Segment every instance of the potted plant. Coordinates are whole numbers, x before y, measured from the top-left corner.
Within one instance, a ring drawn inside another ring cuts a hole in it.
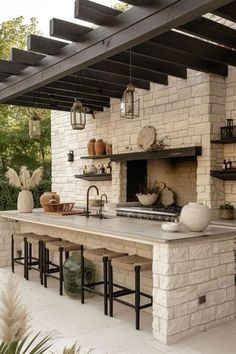
[[[234,219],[234,207],[231,203],[227,202],[225,203],[220,205],[221,217],[221,219],[227,220],[231,220]]]
[[[139,193],[136,194],[137,197],[140,203],[145,206],[149,206],[154,204],[157,200],[159,193],[159,189],[155,182],[152,186],[152,184],[139,185]]]
[[[19,212],[32,212],[34,206],[33,203],[33,198],[32,194],[30,190],[31,189],[37,186],[40,182],[41,181],[43,172],[41,167],[40,167],[33,171],[32,175],[31,176],[26,166],[21,166],[19,176],[17,173],[14,169],[10,168],[8,168],[8,170],[5,175],[9,182],[9,184],[21,190],[19,193],[17,201],[17,208]]]

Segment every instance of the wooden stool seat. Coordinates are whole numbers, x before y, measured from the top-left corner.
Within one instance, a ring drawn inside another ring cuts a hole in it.
[[[35,244],[35,245],[38,244],[39,241],[47,242],[51,242],[56,241],[61,239],[57,238],[56,239],[47,235],[40,235],[32,234],[33,235],[29,235],[27,238],[28,243]]]
[[[152,261],[149,259],[142,257],[138,255],[129,255],[127,256],[120,257],[118,258],[114,258],[111,263],[112,265],[118,268],[129,271],[135,271],[135,267],[137,266],[140,267],[140,271],[147,271],[152,269]]]
[[[136,319],[135,321],[136,325],[136,329],[140,329],[140,311],[145,308],[152,306],[152,296],[148,294],[141,291],[140,277],[142,271],[147,271],[152,269],[152,260],[142,257],[138,255],[129,255],[109,260],[108,265],[108,272],[109,294],[109,313],[112,318],[113,316],[113,301],[115,301],[132,308],[135,310],[135,315]],[[116,287],[116,285],[113,281],[113,267],[116,267],[125,271],[133,271],[135,276],[135,280],[134,289],[132,289],[125,287],[121,290],[114,291],[113,287]],[[131,294],[135,295],[135,299],[134,304],[121,298],[128,295],[133,295]],[[142,305],[141,302],[141,296],[148,299],[146,303]]]
[[[24,276],[27,280],[28,273],[27,270],[27,266],[29,262],[28,255],[28,244],[27,242],[29,237],[33,237],[38,235],[31,232],[25,232],[21,233],[11,234],[11,265],[12,271],[14,274],[15,268],[15,262],[24,266]],[[15,255],[15,241],[22,242],[24,242],[24,250],[23,255],[19,255],[17,258]],[[35,262],[39,262],[38,257],[34,259]]]
[[[96,248],[98,249],[93,249],[85,250],[84,253],[84,257],[92,261],[97,262],[103,262],[103,259],[106,257],[108,260],[115,259],[118,257],[121,257],[127,255],[127,253],[121,253],[109,250],[110,249],[102,248]]]
[[[81,251],[82,245],[73,243],[69,241],[63,240],[52,242],[45,240],[46,248],[52,251],[59,251],[60,248],[64,248],[62,249],[66,252],[75,251]]]
[[[43,253],[43,257],[44,279],[44,287],[47,288],[47,281],[48,277],[50,277],[59,280],[59,294],[63,296],[63,280],[64,282],[63,273],[63,268],[64,258],[67,259],[71,251],[78,251],[83,252],[83,245],[77,244],[66,240],[56,239],[52,240],[54,241],[48,240],[43,241],[44,246]],[[54,252],[58,252],[59,256],[59,264],[55,264],[50,261],[50,251]]]
[[[108,262],[119,257],[127,255],[127,253],[122,253],[113,251],[106,248],[98,248],[94,249],[90,249],[86,250],[82,253],[81,264],[81,303],[84,303],[84,290],[94,293],[103,297],[104,301],[104,314],[107,315],[108,313],[108,281],[107,277],[108,267]],[[98,262],[103,263],[103,280],[88,284],[84,284],[84,258],[94,262]],[[95,287],[103,285],[103,291],[97,290]]]

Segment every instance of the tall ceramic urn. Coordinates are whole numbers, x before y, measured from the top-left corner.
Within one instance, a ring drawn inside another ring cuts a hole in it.
[[[209,224],[211,220],[211,211],[209,207],[200,203],[189,203],[183,207],[181,211],[180,218],[180,222],[186,226],[187,226],[190,231],[192,231],[199,232],[204,230]]]

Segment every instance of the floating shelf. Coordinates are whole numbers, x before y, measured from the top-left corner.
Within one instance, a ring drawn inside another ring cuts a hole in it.
[[[92,160],[101,159],[109,158],[112,156],[110,155],[90,155],[86,156],[82,156],[79,158],[84,159],[94,159]]]
[[[75,178],[77,178],[89,181],[107,181],[112,180],[112,175],[110,174],[83,174],[81,175],[74,175]]]
[[[121,161],[142,160],[147,159],[147,160],[160,158],[161,159],[174,158],[172,159],[181,158],[194,158],[199,155],[202,155],[202,148],[199,146],[192,146],[194,147],[189,147],[170,149],[166,149],[154,151],[148,151],[136,152],[119,154],[115,154],[111,156],[111,161]]]
[[[236,180],[236,169],[231,169],[229,170],[215,170],[210,172],[210,175],[216,178],[223,180],[230,181],[230,180],[232,181]]]
[[[230,139],[215,140],[211,140],[211,143],[218,144],[229,144],[236,143],[236,138],[228,138]]]

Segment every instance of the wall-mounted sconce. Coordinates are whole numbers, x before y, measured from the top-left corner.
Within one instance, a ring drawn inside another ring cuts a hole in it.
[[[67,156],[68,156],[68,162],[73,162],[74,160],[74,151],[72,150],[70,150]]]

